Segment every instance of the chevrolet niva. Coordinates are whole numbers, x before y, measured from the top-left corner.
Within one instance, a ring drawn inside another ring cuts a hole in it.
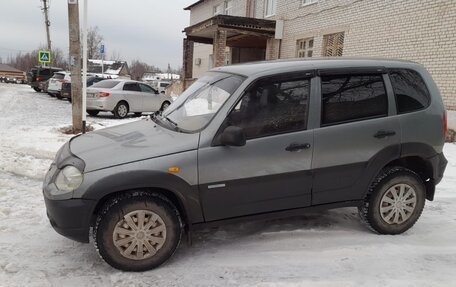
[[[171,257],[185,233],[190,239],[192,230],[196,225],[218,224],[250,218],[273,218],[301,214],[306,211],[353,206],[358,207],[361,218],[378,234],[400,234],[412,227],[422,213],[426,200],[434,200],[435,186],[441,181],[447,162],[442,151],[447,130],[445,109],[437,86],[423,66],[413,62],[393,60],[340,58],[262,62],[214,68],[194,83],[163,112],[157,112],[148,119],[96,131],[74,137],[59,150],[46,176],[43,189],[49,220],[57,232],[76,241],[88,243],[90,232],[101,256],[109,265],[122,270],[141,271],[155,268]]]

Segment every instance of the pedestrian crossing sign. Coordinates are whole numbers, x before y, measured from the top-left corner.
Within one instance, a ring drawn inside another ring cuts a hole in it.
[[[38,52],[38,61],[41,63],[50,63],[51,61],[51,55],[50,51],[46,50],[41,50],[39,51]]]

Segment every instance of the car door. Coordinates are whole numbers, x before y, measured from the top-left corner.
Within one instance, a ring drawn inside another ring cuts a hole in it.
[[[390,83],[384,69],[375,68],[357,69],[357,71],[343,70],[320,71],[321,96],[319,100],[321,105],[320,128],[315,130],[314,155],[312,165],[314,176],[312,200],[312,205],[362,199],[376,170],[383,167],[380,163],[399,157],[401,133],[398,119],[395,115],[394,97]]]
[[[227,116],[214,139],[213,144],[209,147],[200,148],[198,154],[199,186],[204,213],[207,221],[280,210],[310,206],[312,176],[310,172],[313,146],[313,130],[307,130],[308,115],[310,98],[310,78],[301,76],[297,77],[278,76],[259,80],[247,89],[240,100]],[[245,146],[237,147],[222,146],[217,143],[218,135],[228,126],[242,127],[247,139]]]
[[[151,87],[145,84],[140,83],[139,85],[141,89],[142,95],[144,112],[154,112],[160,109],[161,105],[161,97],[159,97],[158,92]]]
[[[124,98],[127,102],[128,103],[130,112],[139,112],[143,111],[143,96],[140,88],[137,82],[126,82],[125,84],[124,82],[123,90]]]

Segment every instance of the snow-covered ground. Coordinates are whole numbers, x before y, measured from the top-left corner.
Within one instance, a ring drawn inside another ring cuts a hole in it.
[[[201,230],[196,233],[192,248],[183,243],[171,260],[157,270],[141,273],[124,273],[111,268],[100,259],[92,245],[76,243],[57,234],[51,227],[47,219],[41,191],[42,179],[57,150],[70,137],[58,133],[57,128],[71,124],[71,108],[69,104],[36,92],[24,85],[0,84],[0,286],[238,286],[456,286],[456,144],[447,144],[444,149],[449,162],[444,180],[438,187],[435,202],[427,202],[424,213],[414,228],[400,236],[381,236],[372,233],[360,223],[355,209],[349,208],[318,213],[287,219],[268,221],[259,221]],[[88,117],[88,121],[98,127],[118,124],[138,119],[115,120],[107,113],[98,118]]]

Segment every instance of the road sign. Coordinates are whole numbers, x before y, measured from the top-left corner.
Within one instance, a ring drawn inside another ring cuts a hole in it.
[[[104,54],[105,50],[105,47],[103,43],[100,47],[100,53],[103,54]]]
[[[51,52],[47,50],[42,50],[38,51],[38,61],[41,63],[50,63],[51,61]]]

